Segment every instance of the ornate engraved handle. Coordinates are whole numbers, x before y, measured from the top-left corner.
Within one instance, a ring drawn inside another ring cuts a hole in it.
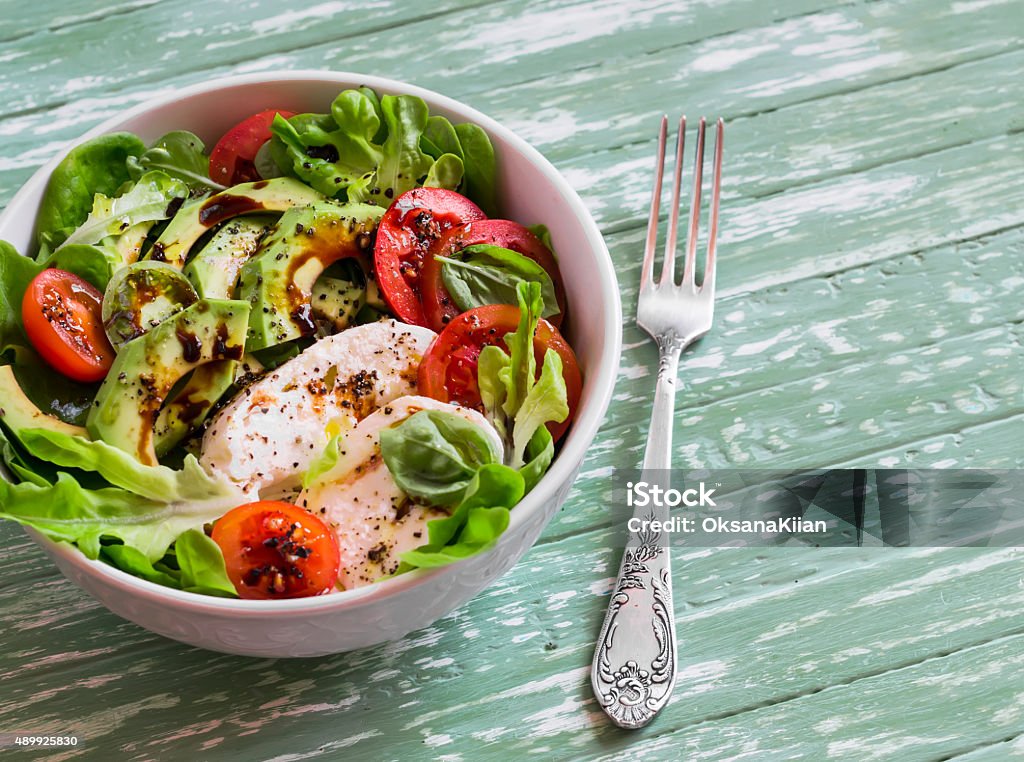
[[[631,531],[616,584],[596,647],[591,674],[593,690],[602,708],[618,726],[629,729],[644,727],[668,703],[675,681],[677,659],[670,561],[668,543],[644,521],[668,521],[668,507],[636,508],[633,518],[641,520],[637,531]],[[651,483],[665,481],[671,458],[672,430],[676,376],[682,344],[675,335],[659,339],[660,362],[650,429],[643,464],[644,478]]]

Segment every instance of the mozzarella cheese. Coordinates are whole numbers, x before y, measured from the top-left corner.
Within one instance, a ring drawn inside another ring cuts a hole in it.
[[[427,521],[449,515],[447,510],[414,504],[395,482],[382,459],[379,442],[380,431],[393,426],[420,410],[441,410],[453,413],[480,427],[493,442],[497,451],[501,453],[503,445],[498,433],[479,412],[419,396],[408,396],[393,401],[366,418],[344,437],[339,462],[342,466],[327,476],[327,480],[302,491],[296,502],[327,521],[336,533],[341,553],[339,586],[347,590],[366,585],[396,571],[399,565],[399,554],[427,543]]]
[[[281,494],[295,485],[327,442],[326,427],[332,422],[355,424],[386,403],[415,392],[418,367],[423,356],[436,334],[429,329],[388,320],[359,326],[323,339],[249,386],[213,418],[203,439],[200,462],[209,472],[223,474],[247,493]]]

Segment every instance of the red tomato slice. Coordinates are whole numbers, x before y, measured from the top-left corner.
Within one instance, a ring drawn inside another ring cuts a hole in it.
[[[398,197],[384,215],[378,229],[375,246],[375,272],[383,297],[399,320],[422,326],[429,325],[420,300],[421,292],[420,275],[426,254],[433,244],[452,228],[471,221],[484,219],[485,215],[472,201],[453,191],[437,188],[425,187],[411,190]]]
[[[271,138],[270,126],[277,113],[286,119],[295,116],[294,112],[276,109],[270,109],[253,115],[241,121],[225,133],[210,153],[210,177],[215,181],[228,186],[240,183],[256,181],[261,179],[255,167],[254,161],[257,153],[264,143]]]
[[[320,518],[293,504],[276,501],[261,501],[234,508],[214,523],[212,538],[220,548],[225,558],[227,574],[241,597],[249,599],[276,599],[313,596],[323,594],[334,588],[338,577],[340,554],[336,536],[329,526]]]
[[[29,284],[22,301],[22,318],[26,333],[32,345],[45,362],[64,375],[79,382],[94,382],[103,379],[113,362],[115,353],[104,331],[101,316],[102,294],[92,285],[78,276],[62,270],[52,268],[41,271]]]
[[[487,305],[463,313],[452,319],[431,344],[420,365],[418,375],[418,393],[445,402],[451,402],[481,410],[482,406],[477,383],[477,359],[483,346],[496,345],[505,350],[504,335],[515,332],[519,319],[519,308],[511,305]],[[570,413],[564,422],[549,424],[549,428],[556,442],[566,432],[575,414],[582,391],[582,376],[573,350],[555,327],[541,318],[534,336],[534,349],[539,374],[544,355],[549,348],[554,349],[561,357]]]
[[[434,258],[439,255],[449,257],[470,245],[485,244],[506,248],[524,255],[544,268],[552,279],[560,312],[550,318],[550,322],[557,327],[561,326],[567,307],[567,303],[563,281],[554,255],[538,237],[521,224],[507,220],[486,219],[472,222],[452,229],[432,247],[425,258],[421,275],[421,300],[428,325],[432,330],[439,331],[460,312],[444,285],[441,275],[441,263]]]

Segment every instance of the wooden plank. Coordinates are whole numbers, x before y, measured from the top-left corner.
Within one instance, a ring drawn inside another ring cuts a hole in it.
[[[171,76],[186,75],[189,81],[199,81],[241,65],[243,70],[275,70],[306,67],[375,72],[397,76],[404,70],[414,81],[433,70],[445,79],[473,77],[478,89],[513,78],[522,81],[522,63],[574,68],[605,59],[612,39],[619,54],[646,51],[664,45],[664,38],[650,35],[651,28],[680,27],[682,42],[772,22],[780,18],[835,6],[844,0],[790,0],[771,8],[755,2],[722,4],[702,2],[683,4],[661,0],[647,0],[627,7],[615,0],[517,3],[510,0],[446,0],[428,8],[409,3],[381,2],[368,14],[363,3],[325,2],[284,13],[276,3],[256,3],[241,22],[233,4],[192,2],[158,5],[146,11],[75,27],[75,45],[63,46],[63,32],[24,38],[0,46],[0,56],[16,56],[22,66],[17,76],[0,74],[3,112],[47,108],[128,84],[166,82]],[[67,72],[90,72],[98,51],[115,51],[103,65],[103,76],[79,76],[68,82]],[[425,69],[419,62],[436,58],[443,49],[443,64]]]
[[[730,194],[763,196],[797,184],[804,184],[1015,131],[1024,126],[1024,119],[1011,105],[1022,86],[1015,74],[1024,64],[1024,50],[1012,52],[844,94],[818,99],[730,121],[728,135],[729,170],[724,178]],[[626,105],[634,117],[641,106],[652,113],[630,125],[628,133],[618,128],[609,110],[621,109],[620,100],[599,97],[620,74],[615,68],[598,67],[575,99],[568,100],[574,109],[553,120],[542,111],[527,121],[522,115],[522,103],[537,99],[538,91],[549,93],[565,87],[562,77],[552,77],[515,88],[498,88],[475,97],[481,107],[516,128],[559,165],[571,168],[594,152],[612,150],[639,137],[646,146],[636,147],[625,159],[631,162],[653,153],[652,128],[637,136],[636,129],[655,124],[656,104],[667,102],[647,92],[634,96],[639,102]],[[13,188],[60,145],[122,105],[113,99],[96,109],[76,109],[72,117],[34,115],[0,123],[0,132],[5,132],[3,170],[24,170],[9,178],[0,172],[0,188]],[[955,114],[937,130],[936,115]]]
[[[1024,228],[1014,228],[1004,233],[889,258],[871,264],[721,299],[715,307],[719,318],[709,336],[683,357],[680,375],[684,383],[680,402],[687,408],[703,406],[722,398],[744,394],[773,385],[779,380],[813,376],[815,372],[892,355],[942,339],[1024,319],[1021,295],[1024,283]],[[649,381],[656,349],[633,320],[639,267],[618,267],[618,275],[624,303],[624,345],[621,374],[624,391]],[[608,243],[616,251],[640,250],[640,232],[609,236]],[[626,410],[608,423],[612,427],[629,419],[633,412]]]
[[[1012,739],[990,745],[986,745],[974,750],[949,758],[958,762],[1004,762],[1008,759],[1024,757],[1024,734]]]
[[[732,760],[739,750],[755,759],[887,758],[897,749],[901,761],[947,759],[952,755],[1019,735],[1024,729],[1024,707],[1017,682],[1004,678],[1024,667],[1024,636],[1018,635],[930,660],[898,672],[875,676],[792,701],[629,745],[629,757],[636,760],[680,758],[707,760]],[[620,759],[614,753],[595,757],[604,760]],[[611,746],[626,749],[626,741]]]
[[[114,15],[152,6],[161,0],[105,0],[101,3],[94,0],[61,0],[57,9],[46,3],[29,4],[16,0],[1,0],[0,5],[0,18],[5,19],[0,31],[0,44],[32,34],[61,29],[89,21],[108,19]]]
[[[0,703],[0,721],[29,712],[48,730],[62,723],[83,733],[95,749],[120,739],[138,739],[121,751],[152,757],[168,750],[196,754],[228,736],[233,754],[258,754],[276,739],[287,738],[292,754],[313,754],[324,740],[323,722],[337,722],[341,731],[330,739],[365,753],[405,759],[426,747],[435,754],[457,739],[473,738],[479,751],[508,755],[560,748],[580,758],[623,747],[624,740],[595,712],[586,678],[592,640],[618,558],[617,537],[591,536],[535,549],[519,567],[457,615],[401,643],[310,663],[238,659],[177,647],[117,621],[91,604],[77,610],[78,623],[59,629],[68,656],[31,662],[31,680],[14,681]],[[856,681],[1022,631],[1024,593],[1016,583],[1021,551],[899,551],[777,548],[677,553],[678,627],[684,644],[677,698],[652,730],[659,734],[814,693],[825,686]],[[0,638],[14,668],[24,670],[38,633],[55,625],[23,589],[0,597],[0,611],[12,626]],[[127,701],[139,700],[132,683],[157,669],[161,684],[148,690],[146,710],[124,715]],[[87,705],[78,700],[74,686],[89,680],[100,657],[105,678],[93,687]],[[46,608],[57,610],[70,604],[75,593],[49,588]],[[484,674],[517,673],[517,680],[498,692]],[[214,682],[233,685],[231,691],[209,693]],[[187,705],[189,718],[183,729],[180,716]]]

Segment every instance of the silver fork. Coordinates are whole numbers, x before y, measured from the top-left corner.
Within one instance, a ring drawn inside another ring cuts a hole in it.
[[[654,338],[659,348],[659,364],[653,409],[640,479],[667,489],[671,455],[674,403],[679,358],[682,350],[709,331],[713,315],[715,279],[715,256],[718,227],[724,123],[717,120],[707,252],[702,284],[696,284],[696,258],[706,126],[704,117],[699,121],[682,282],[676,283],[674,262],[677,239],[683,152],[686,128],[685,116],[680,120],[676,145],[672,206],[661,277],[654,281],[654,264],[668,122],[666,115],[661,122],[654,187],[641,277],[636,323]],[[600,705],[616,725],[630,729],[644,727],[668,703],[675,681],[677,658],[670,564],[667,540],[655,523],[669,520],[668,506],[635,508],[626,549],[594,655],[591,674],[593,689]]]

